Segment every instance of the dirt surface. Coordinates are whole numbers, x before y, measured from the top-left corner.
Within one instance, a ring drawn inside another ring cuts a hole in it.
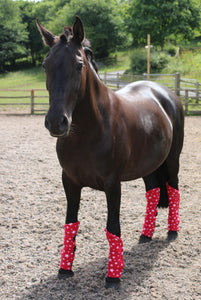
[[[65,281],[57,279],[57,273],[60,260],[60,252],[63,242],[63,227],[65,218],[66,202],[61,182],[61,170],[56,156],[55,147],[56,140],[50,136],[43,125],[44,116],[12,116],[0,115],[1,138],[0,143],[0,189],[1,225],[0,276],[1,280],[0,299],[4,300],[15,299],[97,299],[201,299],[201,206],[200,202],[201,194],[201,117],[187,117],[185,124],[185,142],[181,158],[180,180],[181,198],[180,213],[181,221],[179,238],[171,243],[167,243],[167,209],[159,210],[153,242],[139,246],[138,241],[143,223],[146,205],[144,186],[142,180],[131,181],[122,184],[121,226],[124,245],[124,254],[125,266],[120,290],[106,290],[104,286],[107,267],[107,261],[109,249],[104,230],[106,223],[106,202],[104,193],[92,190],[88,188],[83,189],[79,219],[81,223],[77,238],[77,249],[74,264],[75,277]]]

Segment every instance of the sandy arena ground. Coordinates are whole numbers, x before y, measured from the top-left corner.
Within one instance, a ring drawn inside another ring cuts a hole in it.
[[[92,190],[88,188],[83,189],[79,219],[81,223],[77,238],[77,248],[74,268],[75,276],[65,281],[57,279],[57,273],[60,260],[60,252],[63,242],[63,226],[65,218],[66,202],[61,182],[61,170],[56,155],[55,146],[56,140],[50,136],[44,126],[44,116],[12,116],[0,115],[0,202],[1,217],[0,258],[1,278],[0,295],[1,300],[26,299],[48,300],[53,299],[73,300],[86,299],[130,299],[183,299],[201,299],[201,166],[201,117],[187,117],[185,123],[185,141],[180,163],[180,180],[181,198],[180,213],[181,221],[179,238],[171,243],[167,243],[167,209],[159,210],[153,241],[149,244],[139,245],[138,241],[143,223],[146,204],[142,179],[122,184],[121,228],[124,245],[124,253],[125,267],[123,272],[121,288],[119,291],[104,288],[108,254],[109,249],[104,230],[106,223],[106,202],[104,193]]]

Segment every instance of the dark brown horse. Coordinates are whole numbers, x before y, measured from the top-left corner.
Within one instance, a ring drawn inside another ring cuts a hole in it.
[[[169,206],[168,231],[168,239],[176,239],[179,228],[179,190],[178,183],[179,157],[182,149],[183,141],[184,116],[182,105],[177,96],[169,90],[156,83],[148,81],[141,81],[130,84],[116,92],[114,92],[104,85],[99,79],[91,61],[90,50],[88,54],[83,50],[84,31],[83,24],[77,16],[71,32],[65,31],[61,36],[56,36],[46,29],[37,21],[37,25],[42,35],[44,42],[50,47],[50,51],[43,63],[43,67],[46,71],[50,105],[45,120],[45,125],[52,136],[57,137],[57,155],[63,171],[62,178],[67,200],[67,211],[65,228],[64,245],[61,255],[61,261],[59,273],[60,278],[72,276],[72,265],[74,257],[75,237],[79,227],[78,214],[81,191],[82,187],[89,187],[106,192],[108,215],[106,233],[110,248],[106,281],[107,286],[119,284],[123,266],[123,244],[121,239],[119,218],[121,191],[121,181],[133,180],[142,177],[145,183],[147,202],[145,221],[140,239],[141,243],[151,240],[154,228],[157,206]]]

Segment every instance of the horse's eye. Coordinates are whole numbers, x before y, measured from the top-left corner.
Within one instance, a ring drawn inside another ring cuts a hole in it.
[[[80,62],[76,64],[76,69],[77,71],[81,71],[83,66],[83,64],[84,63]]]

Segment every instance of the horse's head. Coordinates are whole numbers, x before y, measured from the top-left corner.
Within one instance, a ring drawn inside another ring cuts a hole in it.
[[[50,50],[42,65],[46,73],[46,85],[49,92],[49,110],[45,119],[45,127],[49,130],[51,135],[56,137],[69,135],[72,119],[72,115],[75,108],[81,97],[86,81],[86,56],[82,45],[84,38],[84,30],[82,22],[77,16],[76,20],[72,28],[68,27],[64,27],[64,33],[59,36],[56,36],[46,29],[37,21],[37,25],[45,44],[49,46]]]

